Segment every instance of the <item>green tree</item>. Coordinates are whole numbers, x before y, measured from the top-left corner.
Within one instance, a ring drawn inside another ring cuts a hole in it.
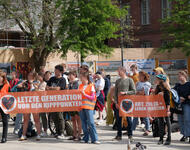
[[[46,65],[46,61],[50,53],[57,51],[60,52],[64,55],[70,50],[80,52],[83,60],[88,54],[110,54],[112,49],[104,44],[104,40],[112,38],[117,38],[122,35],[114,33],[120,30],[120,25],[119,18],[125,17],[128,11],[124,8],[120,10],[115,4],[112,4],[111,0],[0,0],[0,9],[1,7],[0,15],[1,21],[5,20],[9,22],[10,20],[9,27],[12,25],[17,25],[22,31],[31,41],[31,47],[28,49],[32,49],[32,60],[34,68],[39,71],[39,66]],[[7,17],[5,19],[5,12]]]
[[[186,55],[190,55],[190,1],[188,0],[171,0],[172,4],[171,16],[166,17],[166,18],[161,21],[163,26],[162,31],[164,32],[163,39],[163,40],[168,41],[164,43],[160,50],[163,51],[167,50],[171,51],[174,48],[178,48],[178,49],[183,51]]]
[[[121,9],[118,6],[118,1],[115,1],[115,5],[112,0],[70,0],[66,5],[62,11],[62,18],[60,24],[59,30],[60,40],[62,51],[66,51],[70,50],[78,52],[81,54],[81,61],[84,61],[84,58],[91,54],[98,54],[105,55],[103,54],[109,55],[112,51],[114,49],[105,44],[105,40],[110,39],[114,39],[118,38],[123,35],[115,33],[121,30],[120,21],[121,18],[125,18],[128,12],[125,7]],[[128,29],[130,28],[125,26],[123,28]]]

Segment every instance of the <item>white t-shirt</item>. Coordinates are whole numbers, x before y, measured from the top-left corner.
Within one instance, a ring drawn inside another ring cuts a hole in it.
[[[66,81],[66,85],[69,85],[68,76],[64,74],[63,73],[63,77],[64,77]]]
[[[102,78],[101,78],[97,80],[95,84],[96,90],[99,86],[100,87],[98,92],[97,90],[96,92],[96,96],[98,97],[100,95],[100,91],[104,90],[105,84],[105,80]]]

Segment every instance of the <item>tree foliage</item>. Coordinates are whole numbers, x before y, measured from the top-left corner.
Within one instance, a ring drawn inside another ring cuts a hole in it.
[[[120,30],[120,23],[119,19],[126,16],[127,12],[126,8],[120,9],[117,5],[112,4],[111,0],[0,0],[0,9],[1,7],[0,15],[1,21],[4,19],[10,21],[9,28],[12,25],[17,25],[22,31],[31,41],[31,47],[29,48],[33,50],[32,60],[34,68],[38,71],[40,66],[46,64],[47,58],[51,52],[55,52],[56,49],[64,55],[70,50],[76,51],[80,53],[83,59],[90,54],[110,54],[113,49],[109,47],[103,42],[107,39],[113,38],[117,38],[122,35],[114,33]],[[4,13],[6,13],[6,17],[5,19]]]
[[[60,28],[59,33],[61,41],[61,46],[63,51],[72,50],[80,53],[83,60],[87,56],[91,54],[110,54],[113,49],[104,43],[106,39],[118,38],[121,34],[114,34],[120,30],[120,18],[126,17],[127,11],[125,8],[121,9],[116,5],[113,4],[111,0],[70,0],[64,8],[62,12],[62,18],[60,24]]]
[[[168,17],[162,20],[163,27],[162,29],[164,33],[163,39],[167,41],[162,47],[162,48],[160,49],[164,51],[167,50],[171,51],[173,48],[177,48],[182,49],[182,51],[186,53],[186,55],[190,55],[190,1],[188,0],[172,0],[172,5],[171,16]]]

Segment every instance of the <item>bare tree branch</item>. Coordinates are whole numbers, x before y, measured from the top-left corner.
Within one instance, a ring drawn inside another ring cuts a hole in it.
[[[28,28],[29,28],[31,33],[33,33],[35,37],[37,36],[36,29],[35,31],[34,23],[32,21],[29,11],[28,1],[26,0],[22,0],[23,7],[24,9],[24,13],[26,17],[26,18],[28,21]]]

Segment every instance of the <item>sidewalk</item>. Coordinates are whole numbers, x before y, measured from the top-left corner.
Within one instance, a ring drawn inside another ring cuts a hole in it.
[[[10,122],[9,129],[8,142],[5,144],[0,144],[0,149],[5,150],[3,149],[10,150],[40,150],[80,150],[127,150],[127,136],[123,136],[123,140],[119,142],[113,141],[112,140],[115,136],[117,131],[113,131],[111,127],[106,127],[104,123],[103,125],[97,127],[99,138],[99,139],[101,143],[100,145],[88,144],[74,143],[76,142],[65,140],[58,140],[52,137],[42,138],[41,141],[36,141],[35,138],[22,142],[18,141],[18,138],[14,135],[12,133],[13,129],[12,122]],[[178,133],[176,133],[172,134],[172,145],[168,146],[161,146],[157,145],[158,138],[153,138],[151,134],[149,136],[145,137],[142,136],[143,132],[140,131],[143,129],[138,129],[138,130],[134,132],[134,136],[135,142],[130,146],[133,148],[135,143],[140,142],[145,145],[146,145],[148,150],[190,150],[190,144],[188,143],[180,143],[179,140],[182,136]],[[2,133],[2,123],[0,123],[0,133]]]

